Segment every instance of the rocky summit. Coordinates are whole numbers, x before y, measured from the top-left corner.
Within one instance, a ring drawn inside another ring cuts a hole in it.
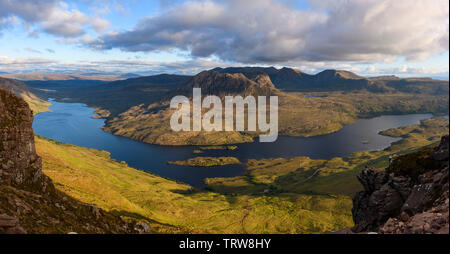
[[[214,95],[221,97],[231,95],[241,95],[246,96],[250,95],[257,96],[268,96],[277,94],[279,91],[275,87],[268,75],[264,73],[256,73],[250,77],[248,77],[241,73],[221,73],[214,71],[203,71],[195,76],[188,82],[177,89],[175,94],[184,94],[190,96],[193,88],[201,88],[203,94]]]
[[[41,158],[36,154],[32,127],[33,115],[26,102],[12,93],[0,88],[0,227],[0,233],[68,233],[72,232],[81,233],[133,233],[148,232],[146,225],[142,223],[138,225],[134,222],[129,222],[95,206],[82,203],[56,190],[52,182],[42,171],[42,165]]]
[[[408,154],[396,157],[385,171],[377,171],[368,167],[357,176],[365,190],[357,193],[353,200],[353,207],[352,211],[355,224],[351,231],[347,229],[346,233],[376,232],[386,234],[395,234],[402,233],[406,234],[439,233],[449,234],[449,135],[442,137],[440,145],[435,148],[428,148]]]

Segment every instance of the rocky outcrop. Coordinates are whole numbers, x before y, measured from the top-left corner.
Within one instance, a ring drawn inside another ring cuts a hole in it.
[[[279,92],[272,83],[270,77],[264,73],[256,73],[250,77],[250,78],[241,73],[221,73],[214,71],[203,71],[195,76],[188,82],[178,88],[175,92],[176,95],[183,94],[191,97],[193,88],[201,88],[203,95],[215,95],[220,97],[232,95],[239,95],[246,96],[250,95],[257,96],[268,96],[277,94]]]
[[[34,136],[32,127],[33,115],[26,102],[5,90],[0,91],[0,180],[2,183],[22,188],[22,189],[33,190],[41,192],[51,192],[52,186],[49,179],[42,173],[41,166],[41,160],[36,154],[34,142]]]
[[[445,136],[438,147],[425,149],[417,152],[397,157],[385,171],[378,171],[367,167],[357,177],[363,186],[364,190],[356,194],[353,200],[354,205],[352,212],[355,225],[352,229],[353,232],[405,233],[449,233],[449,180],[448,176],[449,158],[449,137]]]
[[[26,102],[16,96],[12,93],[0,88],[0,233],[67,233],[71,232],[84,233],[130,233],[149,232],[149,226],[143,228],[142,224],[136,226],[134,222],[128,222],[118,216],[102,210],[95,206],[82,203],[56,190],[52,182],[42,171],[41,159],[36,154],[32,127],[33,115]]]
[[[7,214],[0,214],[0,232],[10,234],[23,234],[27,232],[19,225],[19,221],[16,217],[5,215]]]
[[[313,75],[305,73],[297,69],[287,68],[277,69],[273,67],[266,68],[262,67],[232,67],[228,68],[215,68],[213,71],[232,74],[241,73],[250,78],[257,74],[267,74],[277,89],[286,90],[311,91],[349,91],[366,90],[377,93],[381,93],[404,92],[411,93],[432,94],[436,95],[441,94],[448,94],[449,90],[449,85],[448,81],[444,81],[424,78],[400,78],[393,76],[384,76],[372,78],[368,78],[360,76],[348,71],[331,69],[323,71]]]

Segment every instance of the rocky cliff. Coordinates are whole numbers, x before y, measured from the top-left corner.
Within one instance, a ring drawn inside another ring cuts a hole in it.
[[[367,232],[375,232],[388,234],[409,233],[449,233],[449,135],[443,137],[439,146],[435,148],[430,148],[397,157],[385,171],[378,171],[367,167],[358,175],[358,179],[365,189],[358,193],[353,200],[354,207],[352,211],[355,224],[351,231],[356,233]]]
[[[1,89],[0,97],[0,175],[2,183],[22,188],[22,189],[33,190],[45,193],[52,191],[52,186],[49,179],[41,172],[41,160],[36,154],[34,143],[34,136],[32,128],[33,115],[26,102],[7,91]]]
[[[251,79],[254,75],[267,74],[277,89],[286,90],[309,91],[351,91],[366,90],[377,93],[385,93],[400,92],[441,95],[449,93],[448,89],[449,85],[447,81],[436,80],[424,78],[400,78],[393,76],[385,76],[370,78],[360,76],[348,71],[340,70],[325,70],[316,74],[307,74],[297,69],[287,68],[277,69],[273,67],[266,68],[262,67],[232,67],[228,68],[216,68],[212,70],[216,72],[234,74],[241,73]]]
[[[33,115],[26,102],[10,92],[0,88],[0,233],[67,233],[71,232],[84,233],[135,233],[144,231],[145,224],[136,226],[133,222],[127,222],[119,217],[104,211],[95,206],[84,204],[56,190],[51,180],[43,174],[41,160],[36,154],[32,127]]]
[[[203,95],[215,95],[220,97],[232,95],[239,95],[246,96],[250,95],[257,96],[268,96],[277,94],[279,92],[272,83],[270,77],[264,73],[254,73],[249,77],[241,73],[221,73],[214,71],[203,71],[195,76],[188,82],[185,84],[180,86],[175,92],[176,95],[181,94],[192,96],[192,88],[201,88]],[[173,95],[171,94],[169,98]]]

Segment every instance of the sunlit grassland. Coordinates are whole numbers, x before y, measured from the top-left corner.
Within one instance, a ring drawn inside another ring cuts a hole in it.
[[[388,130],[382,133],[404,138],[384,151],[362,152],[343,158],[335,158],[331,160],[313,160],[305,157],[252,160],[248,161],[247,175],[230,178],[215,178],[207,179],[207,189],[203,190],[192,189],[190,186],[128,167],[125,163],[112,160],[107,152],[64,144],[36,136],[36,145],[38,153],[43,159],[44,172],[54,181],[58,189],[83,202],[90,203],[128,218],[147,221],[155,233],[321,233],[352,226],[351,209],[352,205],[351,196],[361,188],[355,176],[366,165],[378,168],[386,168],[389,154],[399,154],[413,151],[422,147],[436,144],[442,135],[448,134],[448,120],[437,117],[422,121],[420,125],[411,126]]]
[[[31,93],[25,92],[20,95],[22,99],[23,99],[26,101],[35,116],[36,114],[49,111],[49,106],[52,105],[48,102],[41,99],[37,97],[33,94]]]
[[[110,159],[107,152],[84,148],[60,143],[36,136],[36,146],[39,154],[43,159],[44,172],[55,182],[57,188],[71,196],[84,202],[94,204],[109,211],[140,220],[148,220],[154,232],[167,233],[171,232],[214,233],[320,233],[339,228],[350,226],[352,222],[350,214],[351,202],[348,197],[332,197],[317,195],[312,196],[292,193],[241,195],[237,194],[226,195],[208,191],[190,190],[189,186],[166,179],[131,168],[124,164]]]
[[[246,175],[229,178],[215,178],[205,179],[211,190],[221,193],[242,193],[249,194],[268,190],[272,193],[282,193],[286,192],[304,194],[331,195],[345,195],[350,197],[360,190],[361,186],[355,177],[366,165],[372,167],[383,169],[388,166],[388,157],[392,154],[401,154],[408,153],[423,147],[437,144],[442,136],[448,134],[449,130],[447,119],[440,117],[422,120],[421,124],[383,131],[383,135],[389,135],[404,138],[394,143],[388,148],[382,151],[362,152],[355,153],[345,158],[334,158],[330,160],[315,160],[305,157],[299,157],[287,159],[283,158],[271,158],[256,160],[249,160]]]

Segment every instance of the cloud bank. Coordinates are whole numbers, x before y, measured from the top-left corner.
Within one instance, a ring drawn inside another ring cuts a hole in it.
[[[0,55],[0,74],[39,73],[52,73],[67,74],[94,73],[99,75],[103,74],[107,75],[114,74],[126,73],[130,72],[142,75],[152,75],[164,73],[194,75],[204,70],[211,69],[217,67],[238,67],[247,66],[246,64],[231,62],[226,62],[207,59],[197,59],[182,61],[163,62],[131,59],[133,60],[99,60],[70,62],[41,58],[11,58]],[[389,67],[385,66],[377,67],[370,65],[366,67],[347,63],[328,63],[319,62],[306,65],[295,66],[308,73],[314,74],[327,69],[342,69],[354,72],[360,75],[366,76],[390,75],[395,74],[404,77],[416,76],[423,77],[435,77],[448,79],[448,66],[440,68],[435,68],[417,67],[405,65],[394,67]],[[267,67],[270,65],[262,65]]]
[[[57,36],[68,38],[78,37],[85,34],[87,29],[92,29],[99,33],[104,30],[110,25],[107,20],[96,17],[90,17],[76,9],[70,9],[66,3],[58,0],[22,0],[18,1],[0,0],[0,31],[14,23],[21,21],[27,30],[30,36],[36,37],[38,32],[35,27],[40,31]]]
[[[5,56],[0,56],[0,70],[4,72],[24,71],[62,72],[97,71],[111,71],[138,72],[151,74],[164,72],[194,74],[199,71],[215,67],[252,65],[297,67],[309,73],[314,73],[327,68],[346,69],[363,75],[394,74],[439,75],[448,76],[448,63],[442,63],[442,56],[448,55],[449,31],[449,2],[444,0],[310,0],[305,8],[297,8],[298,1],[289,0],[159,0],[159,7],[148,11],[156,14],[142,18],[136,25],[128,30],[115,31],[105,16],[115,25],[118,17],[125,18],[136,14],[134,8],[142,3],[133,0],[131,9],[129,1],[113,0],[0,0],[0,33],[19,25],[32,37],[37,37],[42,33],[54,35],[56,42],[68,45],[75,56],[79,50],[95,49],[94,54],[105,60],[80,61],[70,60],[48,60],[44,57],[51,55],[58,59],[58,53],[44,45],[40,47],[24,46],[22,52],[30,53],[28,58],[15,58],[12,52],[2,52]],[[440,64],[420,61],[438,55]],[[129,54],[117,54],[117,50],[111,52],[110,60],[106,59],[110,49],[119,49]],[[176,56],[181,61],[167,60],[167,55]],[[151,51],[157,54],[132,54]]]
[[[449,34],[449,3],[444,0],[355,0],[323,0],[311,1],[311,7],[305,10],[299,10],[284,2],[273,0],[221,0],[209,1],[190,1],[167,8],[158,15],[144,18],[132,30],[117,32],[103,36],[88,44],[93,48],[103,50],[116,48],[132,52],[147,52],[171,50],[177,49],[189,52],[192,57],[204,57],[215,56],[223,60],[244,63],[279,63],[305,61],[357,61],[362,62],[393,61],[399,57],[404,57],[408,60],[421,60],[448,50]]]

